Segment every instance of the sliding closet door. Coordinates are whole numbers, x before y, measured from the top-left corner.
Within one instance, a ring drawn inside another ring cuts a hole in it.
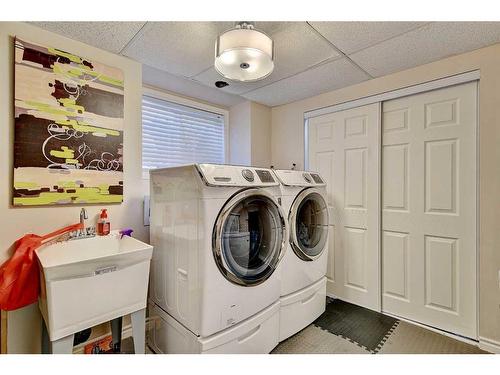
[[[382,130],[382,215],[382,305],[383,311],[476,339],[476,132],[477,110],[476,106],[477,84],[474,82],[394,100],[383,103]]]
[[[380,169],[380,104],[374,104],[308,119],[308,151],[309,169],[320,172],[327,182],[330,223],[329,241],[328,292],[344,300],[375,310],[380,310],[380,268],[379,255],[380,209],[379,203],[380,191],[379,173]]]

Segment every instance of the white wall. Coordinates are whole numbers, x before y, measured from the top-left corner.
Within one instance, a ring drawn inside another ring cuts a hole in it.
[[[252,102],[251,106],[251,164],[254,166],[270,168],[271,163],[271,108],[258,103]]]
[[[251,104],[248,100],[244,102],[231,107],[229,108],[229,136],[230,140],[229,151],[229,163],[237,165],[251,165],[251,114]]]
[[[141,176],[141,100],[142,86],[141,65],[129,59],[60,36],[23,23],[0,22],[0,75],[3,79],[0,90],[0,263],[10,255],[9,248],[16,239],[29,232],[43,234],[66,225],[78,222],[80,206],[29,208],[11,208],[13,137],[14,116],[13,111],[13,35],[37,43],[58,48],[122,69],[125,77],[124,146],[124,202],[119,205],[94,205],[86,207],[89,213],[89,221],[95,220],[96,216],[101,208],[108,208],[112,228],[130,227],[134,229],[134,236],[145,241],[149,241],[148,228],[143,226],[143,193],[146,188]],[[8,314],[8,352],[13,353],[33,353],[39,350],[40,319],[36,304]]]
[[[358,84],[285,105],[272,108],[272,161],[276,168],[288,168],[293,161],[302,169],[304,160],[304,127],[303,118],[304,112],[429,81],[473,70],[480,70],[479,97],[479,168],[480,172],[479,185],[479,295],[479,334],[481,338],[497,344],[500,352],[500,290],[499,283],[500,261],[500,145],[500,43],[492,46],[448,58],[428,64]]]
[[[248,101],[230,107],[229,116],[230,150],[230,154],[229,163],[239,165],[250,165],[262,167],[269,167],[271,164],[271,109],[264,105]]]

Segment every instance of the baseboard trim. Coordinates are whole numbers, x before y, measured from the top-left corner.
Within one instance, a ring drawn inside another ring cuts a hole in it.
[[[337,296],[332,293],[327,291],[327,297],[334,298],[332,299],[337,299],[362,307],[375,312],[381,313],[381,310],[377,308],[373,308],[369,306],[363,305],[348,298],[340,297]]]
[[[329,297],[335,299],[340,299],[340,298],[332,293],[327,292],[326,294],[328,298]]]
[[[500,342],[490,339],[485,338],[480,336],[479,339],[479,348],[488,352],[496,354],[500,354]]]

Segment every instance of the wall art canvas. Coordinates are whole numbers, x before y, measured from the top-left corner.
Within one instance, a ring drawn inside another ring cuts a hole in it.
[[[112,203],[123,202],[123,138],[124,116],[124,86],[123,71],[55,48],[43,46],[15,38],[15,104],[13,202],[14,206]]]

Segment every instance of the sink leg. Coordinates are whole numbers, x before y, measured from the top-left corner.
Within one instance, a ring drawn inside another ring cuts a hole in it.
[[[122,329],[122,317],[121,317],[111,320],[112,340],[113,347],[113,351],[116,353],[120,353],[121,349]]]
[[[52,348],[52,354],[72,354],[73,350],[74,334],[67,336],[57,340],[51,342]]]
[[[142,309],[135,312],[131,314],[131,318],[133,335],[134,346],[135,354],[145,354],[145,321],[146,309]]]
[[[42,341],[41,350],[42,354],[50,354],[50,341],[47,327],[44,319],[42,317]]]

